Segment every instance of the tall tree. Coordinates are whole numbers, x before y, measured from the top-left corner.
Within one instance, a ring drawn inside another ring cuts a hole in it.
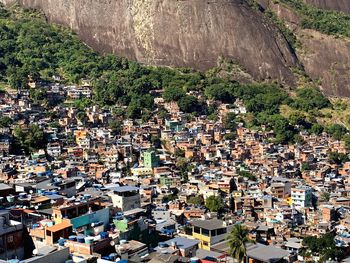
[[[216,196],[212,195],[207,198],[205,202],[205,206],[212,212],[217,212],[221,210],[224,206],[222,199],[218,196]]]
[[[238,224],[234,226],[232,230],[227,237],[227,239],[229,243],[231,256],[236,259],[240,262],[242,262],[245,256],[246,257],[247,255],[247,250],[246,245],[249,243],[253,243],[253,240],[250,239],[248,235],[249,234],[249,230],[245,227],[240,224]]]

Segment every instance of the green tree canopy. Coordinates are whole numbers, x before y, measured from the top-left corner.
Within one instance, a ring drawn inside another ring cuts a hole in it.
[[[0,127],[3,128],[9,128],[11,126],[13,122],[11,118],[10,117],[4,116],[5,117],[1,117],[0,120]]]
[[[243,262],[244,257],[247,255],[247,250],[246,245],[249,243],[253,243],[253,242],[249,237],[249,230],[245,227],[240,224],[236,224],[226,238],[228,240],[230,249],[230,253],[232,257],[238,260],[238,262]]]
[[[185,92],[183,89],[175,87],[166,87],[164,91],[163,96],[164,100],[168,102],[173,101],[178,101],[187,94]]]
[[[223,200],[218,196],[216,196],[212,195],[214,196],[209,196],[205,201],[205,206],[212,212],[217,212],[221,210],[224,206]]]
[[[178,101],[178,105],[181,111],[185,112],[186,113],[192,113],[196,112],[199,113],[203,111],[202,105],[200,103],[196,97],[187,95],[185,96],[184,96]]]
[[[335,139],[337,140],[341,140],[343,136],[347,133],[347,128],[344,126],[340,124],[332,124],[326,127],[326,132],[330,135]]]
[[[329,100],[318,90],[313,88],[301,88],[296,91],[296,97],[290,105],[295,108],[300,110],[307,111],[316,110],[328,107],[331,105]]]
[[[305,247],[303,253],[301,254],[307,254],[305,253],[310,252],[314,255],[320,255],[321,259],[319,261],[324,262],[330,258],[334,260],[340,257],[341,256],[341,252],[338,247],[337,249],[335,242],[333,233],[328,233],[318,237],[312,236],[308,236],[304,238],[302,243]]]
[[[46,141],[45,136],[43,131],[38,125],[32,124],[27,128],[23,129],[19,126],[16,126],[13,131],[13,134],[18,144],[27,152],[32,152],[39,149],[44,149],[46,146]]]
[[[235,113],[228,112],[230,113],[227,113],[223,120],[223,125],[225,129],[229,129],[233,132],[235,131],[237,127],[236,118],[237,117]]]

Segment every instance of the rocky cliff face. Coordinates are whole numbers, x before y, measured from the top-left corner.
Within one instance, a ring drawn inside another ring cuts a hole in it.
[[[305,71],[320,87],[327,95],[334,96],[350,97],[350,39],[343,37],[337,37],[323,34],[314,30],[307,29],[303,29],[301,25],[302,18],[296,11],[289,7],[272,0],[258,0],[263,7],[274,12],[280,19],[284,21],[288,28],[293,31],[300,44],[296,51],[299,60],[304,67]],[[332,7],[350,7],[350,0],[323,0],[304,0],[312,4],[316,5],[328,3],[327,4],[333,3]],[[327,8],[323,4],[321,8]]]
[[[204,70],[216,66],[218,58],[233,58],[257,79],[276,79],[289,84],[293,83],[294,77],[290,69],[297,66],[297,60],[286,41],[274,26],[267,22],[263,15],[250,7],[242,0],[107,0],[0,0],[8,4],[18,2],[27,7],[39,8],[44,11],[49,21],[55,22],[70,26],[88,45],[101,52],[113,52],[118,55],[127,57],[147,64],[189,67]]]
[[[306,3],[311,4],[315,6],[320,8],[332,10],[341,11],[345,13],[350,14],[350,1],[348,0],[305,0]]]

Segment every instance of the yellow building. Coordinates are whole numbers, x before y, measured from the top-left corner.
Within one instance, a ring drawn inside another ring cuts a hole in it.
[[[74,135],[76,139],[77,144],[80,140],[84,140],[87,136],[87,134],[88,134],[86,130],[76,130],[74,131]]]
[[[233,190],[232,195],[234,198],[238,198],[243,196],[242,193],[242,191],[234,191]]]
[[[132,168],[131,171],[132,175],[137,176],[143,177],[144,176],[149,176],[153,175],[153,170],[152,168],[144,167],[141,167],[137,168]]]
[[[199,220],[192,222],[192,236],[199,241],[200,241],[199,246],[199,248],[207,250],[210,250],[211,246],[215,245],[216,244],[225,240],[227,234],[233,226],[226,226],[225,222],[221,220],[216,219],[212,219],[210,220]]]

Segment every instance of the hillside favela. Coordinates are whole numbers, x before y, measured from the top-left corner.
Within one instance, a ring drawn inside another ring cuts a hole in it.
[[[303,263],[327,263],[350,262],[350,0],[0,0],[0,263]]]

